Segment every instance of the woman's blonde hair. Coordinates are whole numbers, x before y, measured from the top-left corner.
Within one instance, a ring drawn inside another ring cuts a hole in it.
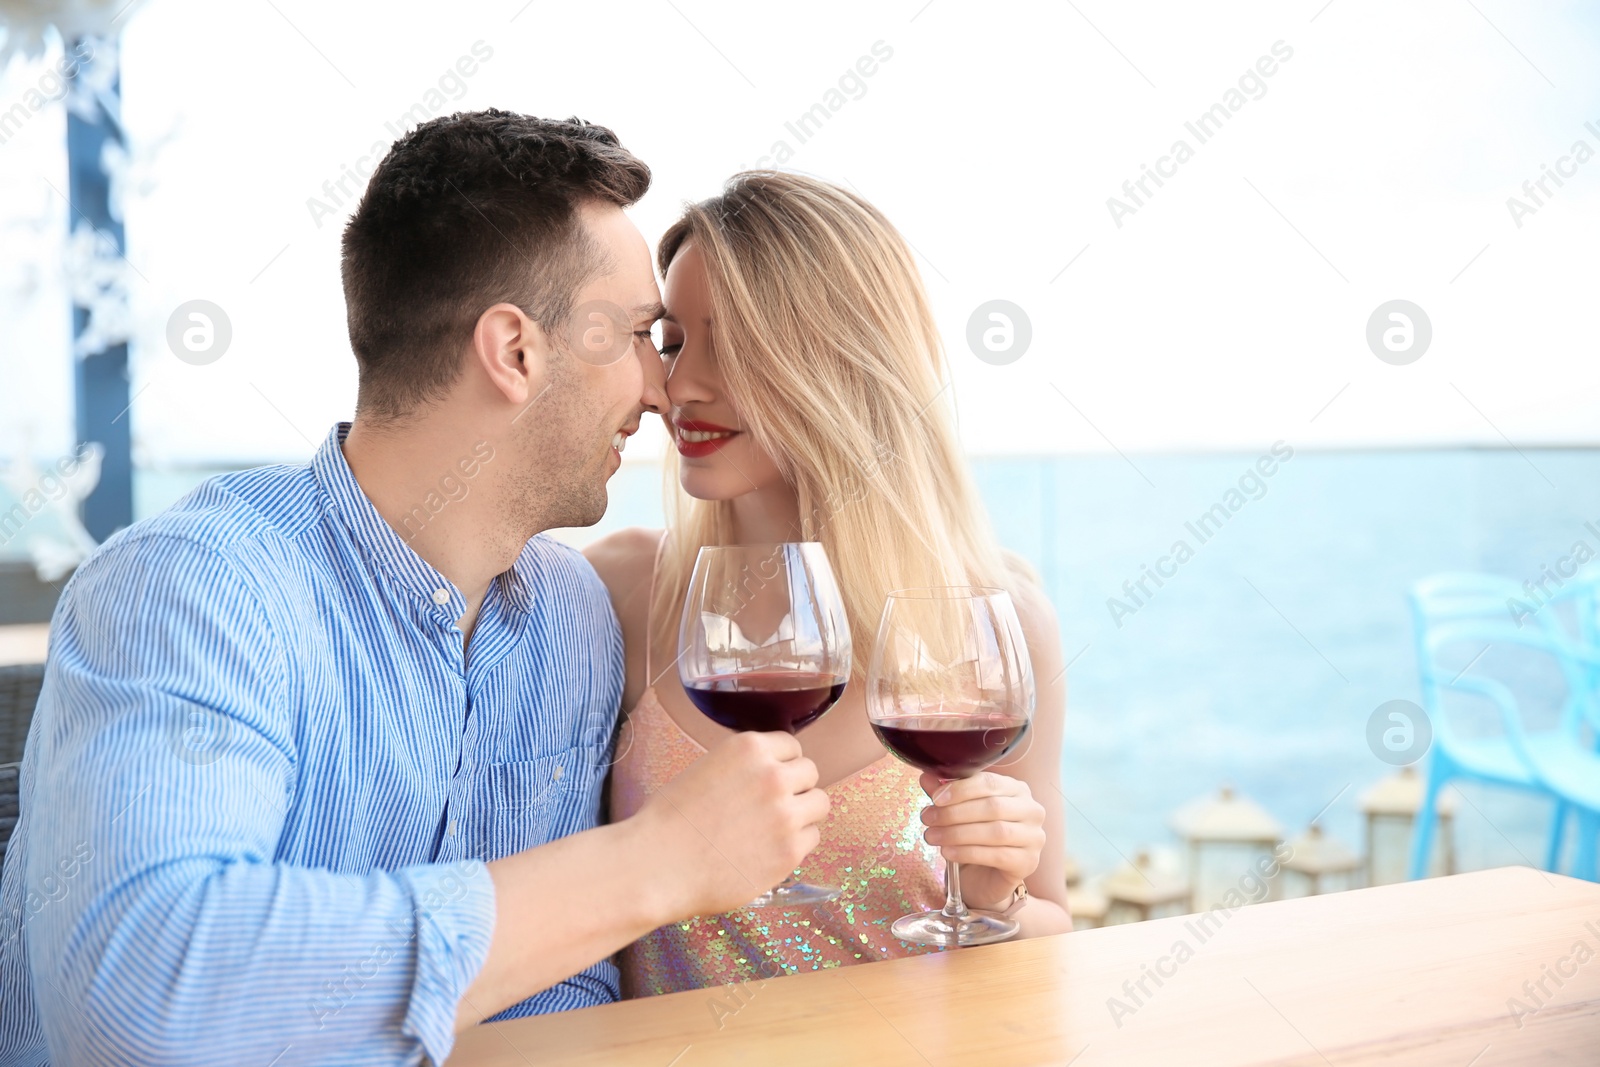
[[[978,584],[1012,589],[1029,570],[1000,551],[961,453],[945,396],[948,387],[939,335],[915,265],[903,239],[880,211],[850,192],[811,177],[772,171],[747,171],[729,178],[721,195],[691,206],[662,238],[657,258],[663,276],[684,245],[694,243],[705,262],[714,328],[714,362],[743,425],[797,493],[801,526],[790,539],[822,542],[838,578],[856,651],[853,669],[863,673],[887,592],[906,587]],[[698,549],[733,540],[730,502],[694,500],[674,484],[668,486],[670,538],[660,560],[653,636],[668,648],[676,641],[678,615]]]

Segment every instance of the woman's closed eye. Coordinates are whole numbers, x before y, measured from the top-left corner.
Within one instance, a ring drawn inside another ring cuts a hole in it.
[[[683,345],[684,340],[682,328],[672,323],[663,323],[663,328],[661,332],[661,341],[658,350],[663,359],[672,359],[678,355]]]

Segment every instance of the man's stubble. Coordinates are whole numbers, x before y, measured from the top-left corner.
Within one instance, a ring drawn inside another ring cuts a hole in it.
[[[593,402],[569,352],[556,351],[548,361],[549,377],[541,395],[514,423],[515,450],[519,458],[508,487],[507,505],[518,528],[527,529],[529,537],[548,529],[591,526],[600,521],[607,507],[608,452],[601,446],[599,420],[604,416]]]

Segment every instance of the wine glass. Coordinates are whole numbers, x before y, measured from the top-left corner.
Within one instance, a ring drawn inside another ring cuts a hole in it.
[[[1010,753],[1026,735],[1035,706],[1035,684],[1026,644],[1009,594],[1000,589],[975,587],[902,589],[888,594],[868,668],[866,704],[871,725],[886,748],[898,758],[947,782],[973,776]],[[907,915],[892,923],[893,936],[917,943],[944,946],[970,946],[1003,940],[1016,934],[1020,926],[1008,917],[970,912],[962,901],[959,863],[947,863],[947,901],[942,911]]]
[[[770,544],[705,546],[699,550],[680,620],[678,672],[689,699],[710,719],[735,731],[798,731],[811,724],[839,700],[851,670],[851,640],[843,602],[823,546],[813,541]],[[797,906],[836,899],[839,889],[799,883],[792,874],[776,887],[758,896],[749,906]]]

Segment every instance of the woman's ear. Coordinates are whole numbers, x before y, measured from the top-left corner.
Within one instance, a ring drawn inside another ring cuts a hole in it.
[[[499,303],[488,308],[480,316],[474,329],[471,358],[484,374],[491,387],[520,412],[533,403],[548,385],[551,350],[550,339],[540,325],[511,303]]]

